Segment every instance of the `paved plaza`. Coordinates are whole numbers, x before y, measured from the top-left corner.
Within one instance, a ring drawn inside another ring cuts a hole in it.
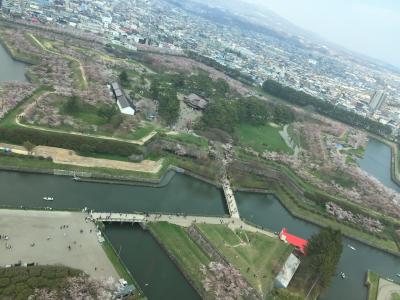
[[[77,212],[36,211],[18,210],[6,210],[0,209],[0,234],[2,237],[0,240],[0,267],[17,263],[21,260],[21,264],[34,262],[40,265],[51,265],[60,264],[81,270],[96,279],[105,279],[111,276],[117,279],[119,278],[113,266],[98,241],[95,226],[92,222],[85,220],[86,214]],[[6,234],[8,239],[4,238]]]
[[[379,282],[377,300],[390,300],[397,299],[399,298],[395,298],[395,295],[400,298],[400,285],[396,283],[388,281],[388,280],[381,278],[380,277]]]

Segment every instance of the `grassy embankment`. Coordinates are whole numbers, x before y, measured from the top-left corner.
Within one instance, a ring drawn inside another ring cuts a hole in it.
[[[199,224],[198,226],[202,232],[209,240],[241,273],[255,289],[262,295],[267,295],[273,286],[273,281],[291,252],[293,251],[293,248],[276,238],[271,238],[262,234],[243,231],[234,231],[223,225],[213,225]]]
[[[343,234],[366,242],[381,249],[398,252],[399,250],[391,232],[387,230],[377,236],[360,230],[357,223],[352,226],[337,221],[326,213],[324,207],[306,199],[294,191],[290,189],[288,185],[278,184],[265,180],[265,178],[251,174],[246,173],[246,180],[243,180],[243,176],[239,172],[235,172],[229,175],[235,188],[244,188],[268,190],[270,193],[275,194],[281,203],[295,216],[321,226],[329,226],[341,230]],[[378,219],[383,220],[391,224],[399,224],[399,220],[368,208],[360,206],[345,199],[328,194],[305,182],[295,174],[288,167],[271,162],[260,160],[259,164],[266,164],[278,169],[285,174],[295,183],[309,193],[314,193],[323,197],[328,197],[331,201],[350,209]]]
[[[153,223],[149,225],[150,230],[155,237],[160,241],[169,253],[172,256],[179,267],[186,276],[191,279],[192,284],[196,287],[196,290],[201,291],[205,294],[207,294],[203,287],[202,281],[205,277],[201,271],[201,266],[207,266],[211,262],[209,257],[190,239],[185,229],[182,227],[163,222]]]
[[[83,274],[82,271],[77,270],[61,266],[34,266],[30,267],[22,267],[0,268],[0,299],[28,299],[29,296],[33,294],[35,289],[44,289],[44,288],[58,292],[63,291],[68,285],[67,279],[71,277],[75,277]]]
[[[368,288],[368,300],[376,300],[377,298],[379,282],[379,275],[371,271],[368,271],[365,285],[366,284]]]
[[[245,146],[249,146],[258,152],[262,152],[266,150],[270,151],[281,152],[289,154],[293,154],[293,150],[289,147],[287,145],[279,133],[279,131],[283,129],[279,126],[273,126],[269,124],[262,126],[254,126],[246,124],[242,124],[237,127],[235,135],[238,137],[240,144]]]
[[[233,264],[256,290],[263,295],[268,294],[273,285],[273,281],[283,264],[292,250],[292,248],[276,239],[271,238],[261,234],[242,231],[235,232],[223,225],[208,225],[202,224],[198,226],[203,233],[209,240],[229,262]],[[183,227],[178,226],[166,223],[154,223],[150,225],[150,229],[155,236],[160,240],[169,252],[175,258],[178,265],[194,283],[198,289],[203,290],[202,283],[204,276],[199,270],[202,265],[208,265],[211,259],[191,240]]]

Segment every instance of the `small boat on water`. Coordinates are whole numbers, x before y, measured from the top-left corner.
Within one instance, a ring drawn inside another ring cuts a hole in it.
[[[400,273],[397,273],[396,276],[399,277],[400,277]]]
[[[386,278],[386,280],[390,282],[394,282],[395,281],[391,278]]]
[[[80,179],[80,177],[76,176],[76,175],[74,172],[73,179],[75,181],[79,181]]]
[[[43,197],[43,200],[48,201],[52,201],[55,199],[52,197]]]
[[[343,279],[347,278],[346,277],[345,273],[343,272],[341,272],[340,275],[342,278]]]
[[[356,250],[356,248],[349,244],[347,245],[348,247],[349,248],[354,251]]]

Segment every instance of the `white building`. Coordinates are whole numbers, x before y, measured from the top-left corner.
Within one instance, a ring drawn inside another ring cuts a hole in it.
[[[125,97],[119,97],[117,100],[117,104],[121,112],[121,113],[134,116],[133,115],[135,114],[135,111],[131,106],[128,101]]]
[[[111,84],[111,86],[112,90],[116,99],[117,105],[119,108],[121,113],[129,115],[133,115],[135,114],[135,110],[133,106],[129,103],[128,99],[126,98],[119,85],[117,82],[115,82]]]
[[[295,255],[291,254],[290,255],[279,273],[275,279],[275,287],[280,288],[287,288],[287,287],[292,279],[300,264],[300,261]]]

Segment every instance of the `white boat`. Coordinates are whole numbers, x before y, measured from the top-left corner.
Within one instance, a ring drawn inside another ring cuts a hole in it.
[[[355,251],[357,249],[351,245],[348,244],[349,245],[347,245],[349,249],[350,247],[350,249]]]
[[[76,175],[74,172],[73,179],[75,181],[79,181],[80,179],[80,177],[76,176]]]
[[[400,277],[400,273],[397,273],[396,276]]]
[[[390,282],[394,282],[395,281],[391,278],[386,278],[386,280]]]
[[[52,197],[43,197],[43,200],[48,201],[52,201],[55,199]]]
[[[346,277],[345,273],[343,272],[341,272],[340,275],[344,280]]]

